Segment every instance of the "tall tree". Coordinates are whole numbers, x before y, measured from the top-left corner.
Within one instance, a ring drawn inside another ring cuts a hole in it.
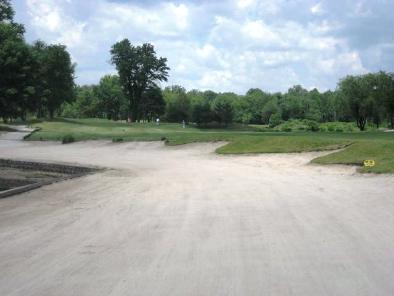
[[[376,74],[376,86],[375,88],[376,94],[380,99],[379,104],[380,108],[382,104],[388,117],[391,129],[394,129],[394,73],[386,73],[381,71]]]
[[[94,117],[101,118],[106,118],[107,116],[106,111],[103,106],[102,102],[100,102],[98,98],[97,89],[100,87],[96,85],[84,85],[82,86],[76,86],[74,91],[75,93],[75,99],[71,102],[67,102],[61,106],[62,111],[61,116],[65,117],[74,118],[90,118]]]
[[[33,74],[35,67],[34,60],[29,46],[25,41],[23,37],[24,31],[24,27],[13,22],[13,18],[14,12],[9,1],[0,1],[0,92],[0,115],[5,120],[18,117],[18,116],[25,117],[27,111],[32,108],[32,101],[35,91],[33,80]]]
[[[75,91],[74,77],[75,65],[71,62],[71,58],[64,45],[48,45],[41,41],[38,41],[34,43],[32,48],[34,57],[38,64],[34,72],[35,76],[36,102],[37,116],[42,117],[49,113],[50,118],[53,118],[56,111],[66,102],[72,101],[75,97],[74,89]]]
[[[232,101],[227,97],[222,95],[218,95],[215,99],[213,103],[213,110],[215,114],[216,119],[219,123],[223,123],[226,126],[233,121],[233,117],[234,113],[233,110]]]
[[[361,131],[364,131],[367,120],[370,115],[371,117],[371,105],[370,96],[371,86],[366,78],[362,76],[348,76],[339,82],[339,88],[340,90],[346,98],[353,116],[355,118],[357,126]]]
[[[263,123],[268,124],[270,123],[270,119],[272,115],[273,115],[280,112],[280,110],[278,104],[278,99],[275,97],[272,98],[272,99],[265,104],[262,110],[262,119]]]
[[[191,102],[189,97],[187,96],[186,91],[183,87],[177,86],[165,87],[163,94],[166,104],[166,108],[165,117],[167,121],[174,122],[180,122],[184,120],[186,122],[190,119],[191,115]]]
[[[150,88],[144,91],[142,95],[141,113],[144,120],[152,121],[155,118],[159,117],[164,114],[166,105],[163,96],[162,92],[160,88],[154,87],[155,88]]]
[[[108,119],[119,120],[121,117],[121,111],[122,107],[126,102],[120,83],[118,75],[106,75],[101,78],[99,85],[95,89],[95,93],[97,97],[98,103],[98,108]]]
[[[112,64],[115,65],[119,75],[122,86],[129,103],[129,121],[139,120],[141,115],[140,111],[142,95],[148,88],[157,87],[157,81],[167,81],[169,68],[167,65],[167,59],[162,57],[158,58],[154,49],[153,45],[146,43],[141,46],[133,46],[128,39],[125,39],[113,45],[110,52],[112,57],[111,60]]]
[[[211,109],[211,106],[208,100],[204,99],[197,101],[193,105],[192,115],[192,119],[197,125],[202,126],[206,125],[215,119],[215,115]]]
[[[53,118],[55,113],[63,103],[74,99],[74,73],[75,65],[71,63],[71,58],[64,45],[50,45],[46,48],[44,70],[48,93],[47,97],[46,106],[47,109],[51,118]]]
[[[14,14],[15,14],[13,9],[9,0],[0,0],[0,22],[13,22]]]

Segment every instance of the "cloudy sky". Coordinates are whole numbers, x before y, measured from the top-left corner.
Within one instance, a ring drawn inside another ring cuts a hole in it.
[[[26,37],[28,41],[40,39],[50,43],[61,43],[67,46],[77,67],[77,84],[97,83],[102,75],[115,72],[113,66],[109,64],[111,45],[126,37],[134,44],[153,43],[160,56],[167,57],[171,70],[168,84],[179,84],[189,89],[211,89],[217,91],[232,91],[240,94],[255,86],[268,91],[284,91],[293,85],[300,84],[307,88],[317,88],[321,90],[334,89],[338,79],[346,75],[381,70],[394,71],[394,0],[236,0],[220,1],[198,0],[146,1],[123,0],[13,0],[17,21],[25,24],[27,31]]]

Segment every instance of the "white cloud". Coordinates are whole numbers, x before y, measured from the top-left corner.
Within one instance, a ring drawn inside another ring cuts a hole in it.
[[[317,3],[310,8],[311,13],[315,15],[320,15],[324,14],[324,10],[322,6],[322,3],[320,2],[318,3]]]
[[[356,52],[346,52],[339,55],[335,57],[324,59],[323,58],[317,61],[316,66],[317,66],[317,70],[323,72],[327,74],[334,75],[340,72],[344,76],[349,73],[355,73],[360,74],[368,71],[363,67],[359,54]]]
[[[237,3],[238,7],[241,8],[246,8],[251,6],[256,3],[255,2],[254,0],[238,0]]]
[[[354,12],[356,16],[366,17],[367,16],[371,16],[373,14],[371,10],[367,8],[364,1],[360,1],[354,6],[355,8]]]
[[[268,26],[262,21],[260,20],[256,20],[258,21],[246,21],[243,25],[241,29],[241,31],[244,35],[248,36],[253,39],[256,39],[269,45],[279,45],[282,43],[280,37]]]
[[[252,87],[260,87],[270,91],[285,90],[293,84],[312,85],[322,89],[335,87],[337,80],[346,74],[366,72],[362,52],[350,44],[349,36],[343,34],[347,20],[331,14],[330,2],[274,0],[239,0],[191,2],[182,3],[171,1],[156,2],[151,5],[134,2],[99,0],[73,1],[68,0],[25,0],[29,18],[27,30],[34,31],[36,37],[48,42],[61,42],[67,45],[74,59],[78,64],[77,71],[78,83],[92,83],[105,73],[113,72],[114,68],[108,63],[110,46],[124,38],[128,38],[134,44],[149,42],[154,44],[159,56],[167,57],[171,69],[169,84],[181,84],[188,88],[210,88],[217,91],[233,91],[241,93]],[[363,15],[369,10],[364,1],[352,9],[351,15]],[[382,61],[381,55],[388,49],[374,49],[376,56],[372,62]],[[84,11],[75,12],[82,3],[86,6]],[[299,10],[293,10],[296,5]]]
[[[27,4],[28,12],[31,16],[33,26],[38,30],[43,33],[46,38],[51,38],[53,42],[67,45],[67,47],[72,48],[80,46],[83,39],[82,37],[86,24],[82,22],[75,21],[74,19],[67,17],[62,8],[62,3],[71,3],[67,0],[56,2],[52,0],[27,0]]]

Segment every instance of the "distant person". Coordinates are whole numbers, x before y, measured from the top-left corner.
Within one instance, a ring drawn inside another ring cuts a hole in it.
[[[156,120],[156,124],[159,125],[160,125],[160,119],[158,117]]]
[[[185,128],[185,120],[182,121],[183,128]]]

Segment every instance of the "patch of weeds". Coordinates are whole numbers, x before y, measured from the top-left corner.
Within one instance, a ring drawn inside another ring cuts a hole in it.
[[[62,140],[62,144],[66,144],[75,142],[75,139],[73,135],[67,135],[63,136]]]
[[[125,141],[124,140],[123,138],[119,137],[114,137],[116,138],[112,138],[112,142],[116,143],[121,142]]]

